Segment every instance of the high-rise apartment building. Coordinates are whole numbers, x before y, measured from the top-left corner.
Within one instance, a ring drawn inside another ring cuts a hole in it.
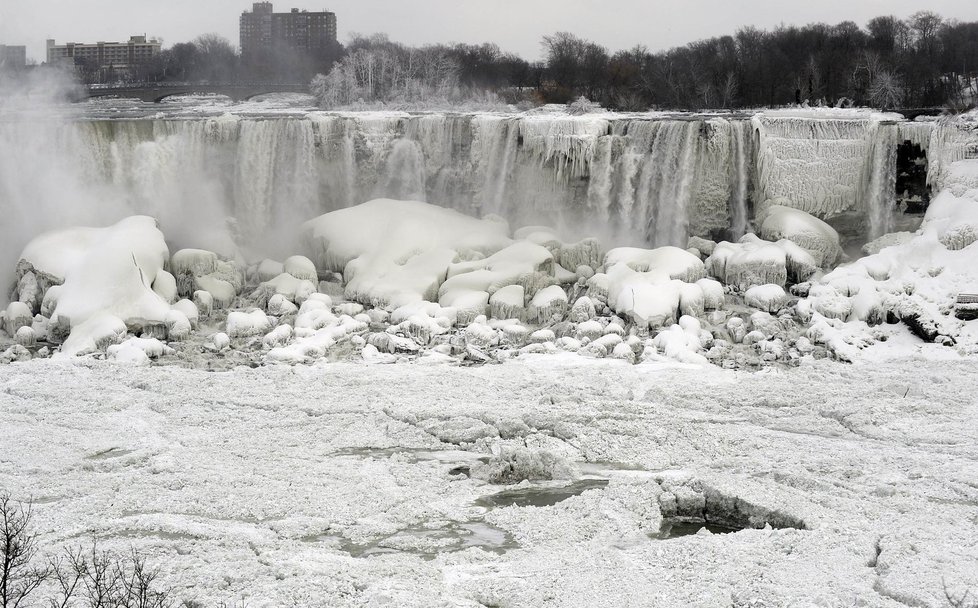
[[[277,50],[290,50],[305,56],[315,58],[327,58],[335,47],[337,39],[337,23],[335,14],[327,11],[317,12],[300,11],[294,8],[289,13],[274,13],[272,2],[255,2],[251,12],[244,12],[240,18],[240,44],[242,57],[249,61],[269,56]]]
[[[4,45],[0,45],[0,70],[18,70],[26,67],[26,46]]]
[[[128,42],[99,42],[91,44],[69,43],[58,45],[51,39],[47,40],[47,62],[52,65],[59,64],[78,64],[82,62],[89,62],[96,68],[110,68],[127,69],[149,61],[161,51],[161,42],[153,39],[149,40],[144,36],[132,36]]]

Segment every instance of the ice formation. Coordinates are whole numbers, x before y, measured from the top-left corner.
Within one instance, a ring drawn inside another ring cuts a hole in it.
[[[160,223],[146,216],[132,216],[106,228],[77,228],[47,233],[28,244],[17,267],[11,300],[0,316],[5,338],[26,349],[57,347],[65,354],[99,353],[130,336],[167,341],[176,358],[198,349],[240,354],[240,360],[296,363],[366,352],[374,363],[406,357],[477,361],[565,351],[637,362],[662,357],[737,366],[829,355],[850,359],[879,335],[874,325],[901,320],[925,340],[970,344],[972,331],[963,321],[950,319],[956,293],[974,291],[966,260],[978,235],[973,209],[978,182],[971,155],[978,139],[970,117],[923,123],[859,111],[764,112],[752,118],[637,116],[321,114],[257,122],[232,116],[196,121],[147,121],[153,128],[99,122],[71,125],[68,142],[94,141],[92,178],[133,194],[134,207],[159,210]],[[891,234],[894,201],[885,194],[894,175],[894,149],[903,140],[927,149],[931,185],[939,190],[918,233]],[[188,175],[221,218],[188,231],[166,205],[187,190],[168,181],[185,162],[200,162]],[[839,230],[854,218],[862,223],[869,257],[835,268],[844,258]],[[198,175],[217,143],[233,171],[228,175]],[[389,192],[432,202],[379,199],[351,207],[353,202]],[[130,346],[111,352],[143,361]],[[163,235],[182,247],[171,256]]]

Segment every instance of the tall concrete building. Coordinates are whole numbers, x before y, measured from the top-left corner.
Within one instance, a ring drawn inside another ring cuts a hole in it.
[[[150,60],[161,51],[161,42],[153,39],[147,40],[146,36],[132,36],[128,42],[100,42],[88,44],[70,42],[65,44],[59,45],[52,39],[47,40],[47,62],[51,65],[64,64],[75,65],[88,61],[92,66],[100,69],[104,68],[129,69]]]
[[[293,8],[289,13],[274,13],[272,2],[255,2],[251,12],[244,11],[240,18],[240,44],[242,57],[252,61],[270,57],[277,50],[289,50],[310,58],[328,58],[336,46],[337,38],[337,22],[335,14],[327,11],[317,12],[308,12]]]
[[[26,46],[0,45],[0,70],[18,70],[26,67]]]

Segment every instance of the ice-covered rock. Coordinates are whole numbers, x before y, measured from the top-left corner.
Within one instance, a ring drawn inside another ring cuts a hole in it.
[[[286,272],[285,265],[281,262],[266,258],[261,261],[254,269],[254,274],[258,281],[260,283],[268,281]]]
[[[680,301],[683,282],[671,279],[661,271],[637,272],[625,264],[616,264],[608,270],[608,305],[616,312],[629,318],[639,326],[658,327],[675,322],[679,315]]]
[[[176,341],[183,340],[189,337],[192,330],[192,326],[191,322],[185,314],[176,308],[170,310],[167,314],[165,321],[168,339]]]
[[[262,334],[268,331],[271,326],[271,322],[265,312],[259,309],[254,309],[249,311],[234,311],[228,314],[226,325],[226,332],[231,337],[248,337]]]
[[[315,285],[318,281],[318,274],[315,265],[309,258],[299,255],[288,257],[284,262],[283,267],[284,272],[300,280],[304,280],[309,281]]]
[[[109,345],[121,342],[127,334],[126,324],[119,317],[104,313],[97,313],[71,329],[70,334],[61,346],[61,355],[69,356],[89,354],[104,349]]]
[[[298,307],[288,298],[282,294],[276,293],[270,297],[267,303],[266,308],[269,314],[279,317],[298,313]]]
[[[528,312],[525,307],[525,288],[520,285],[509,285],[498,290],[489,297],[490,317],[496,319],[523,319],[528,318]]]
[[[192,297],[192,303],[197,307],[199,314],[205,317],[208,317],[212,314],[214,306],[214,300],[212,294],[203,290],[198,290],[193,292]]]
[[[575,323],[581,323],[593,319],[596,315],[596,308],[593,301],[586,296],[582,296],[575,301],[568,315],[568,320]]]
[[[186,299],[182,299],[173,304],[171,308],[180,312],[185,316],[190,323],[192,328],[196,328],[198,326],[199,318],[199,309],[195,303]]]
[[[15,302],[10,302],[4,312],[3,319],[3,328],[9,336],[14,337],[19,328],[32,325],[33,321],[33,314],[29,306],[22,302],[17,301]]]
[[[823,221],[802,210],[778,205],[773,205],[764,210],[760,226],[760,237],[773,242],[786,239],[798,245],[813,255],[817,266],[827,268],[834,266],[843,255],[839,235],[836,230]]]
[[[174,352],[174,350],[155,338],[142,338],[132,337],[120,343],[108,346],[106,352],[109,359],[122,363],[138,365],[148,365],[151,359],[156,359]]]
[[[787,295],[784,289],[780,285],[769,284],[753,286],[745,292],[745,303],[749,306],[771,313],[776,312],[782,308],[787,300]]]
[[[561,316],[567,311],[568,303],[567,295],[560,286],[554,285],[543,289],[536,293],[529,304],[529,314],[532,320],[542,323],[550,320],[556,316]]]
[[[662,247],[654,249],[644,249],[625,247],[609,250],[604,260],[604,266],[609,269],[617,265],[625,265],[637,272],[653,272],[660,273],[671,279],[677,279],[688,283],[692,283],[706,276],[706,271],[703,263],[699,257],[677,247]]]
[[[160,270],[152,284],[152,289],[169,304],[176,302],[179,297],[176,280],[174,276],[165,270]]]
[[[195,278],[194,283],[194,297],[197,302],[197,293],[204,292],[208,294],[208,299],[210,304],[210,308],[216,308],[221,309],[229,307],[233,302],[237,292],[233,284],[213,275],[209,275]],[[198,303],[199,307],[203,302]],[[202,305],[201,309],[206,309]]]
[[[34,268],[49,275],[64,278],[52,316],[57,318],[59,326],[68,328],[71,332],[95,317],[112,317],[133,328],[163,326],[170,304],[150,288],[170,256],[162,234],[153,218],[135,215],[106,228],[73,228],[48,233],[34,239],[24,249],[20,257]],[[80,338],[76,343],[90,343],[89,338]]]
[[[262,342],[264,346],[269,348],[285,346],[293,336],[293,328],[287,324],[281,324],[275,328],[263,337]]]
[[[214,348],[218,351],[222,351],[230,346],[230,337],[226,333],[222,332],[218,332],[212,336],[211,340]]]
[[[709,361],[699,352],[704,348],[701,339],[701,326],[695,318],[683,315],[678,323],[672,325],[660,331],[653,339],[653,343],[658,352],[670,359],[686,363],[705,364]]]
[[[37,341],[37,333],[32,326],[22,326],[16,330],[14,336],[16,343],[22,346],[30,348],[35,346]]]
[[[784,286],[787,280],[786,257],[784,250],[773,243],[754,238],[737,243],[722,242],[718,244],[713,253],[706,261],[706,267],[711,275],[725,284],[734,286],[744,291],[755,285],[774,284]]]
[[[343,272],[346,283],[346,294],[350,299],[383,307],[396,307],[412,301],[426,300],[434,301],[451,264],[461,255],[465,259],[470,251],[489,256],[509,245],[508,228],[504,222],[471,218],[451,210],[420,202],[379,199],[353,207],[332,212],[305,223],[304,231],[319,271]]]
[[[725,302],[725,295],[723,285],[719,282],[712,279],[705,278],[697,281],[696,284],[702,291],[704,300],[703,305],[706,310],[718,310],[722,308]]]

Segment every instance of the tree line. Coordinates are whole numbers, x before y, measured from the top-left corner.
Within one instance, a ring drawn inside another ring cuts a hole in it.
[[[849,20],[835,25],[820,23],[763,30],[753,27],[741,28],[732,35],[710,38],[656,53],[643,46],[615,52],[569,32],[558,32],[542,38],[543,60],[532,63],[493,44],[443,44],[412,47],[392,41],[384,35],[354,36],[345,47],[339,45],[320,57],[310,57],[292,49],[278,49],[259,60],[244,60],[230,42],[212,33],[165,50],[131,76],[142,81],[307,82],[317,74],[313,88],[327,106],[364,102],[436,97],[456,99],[493,93],[505,102],[566,103],[583,96],[608,108],[620,110],[742,108],[808,103],[812,105],[863,105],[889,109],[900,107],[968,106],[978,95],[978,22],[950,21],[926,10],[902,20],[889,15],[873,18],[864,28]]]
[[[355,39],[331,72],[317,78],[313,87],[325,106],[409,98],[413,93],[427,98],[452,92],[456,98],[487,89],[502,95],[504,101],[526,100],[538,103],[567,103],[582,96],[616,110],[745,108],[796,104],[873,106],[883,109],[973,105],[978,95],[978,23],[950,21],[926,10],[902,20],[889,15],[872,19],[864,29],[850,21],[832,25],[781,26],[770,31],[746,26],[731,36],[716,37],[655,53],[642,46],[613,53],[599,44],[565,31],[542,37],[543,61],[532,64],[493,45],[431,45],[416,49],[395,43],[382,36]]]

